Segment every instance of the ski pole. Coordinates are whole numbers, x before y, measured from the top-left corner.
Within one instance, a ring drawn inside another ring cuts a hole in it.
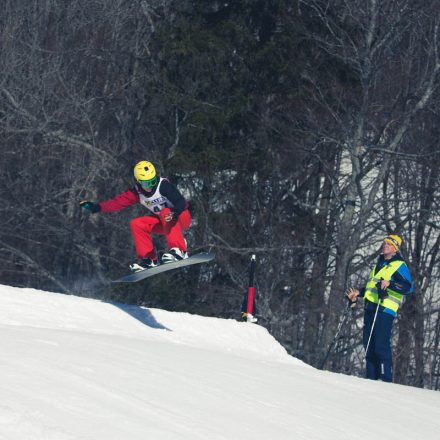
[[[323,369],[327,361],[329,355],[333,347],[336,342],[340,332],[344,325],[346,321],[349,314],[348,312],[353,308],[355,303],[353,303],[350,301],[347,305],[347,306],[343,314],[342,320],[340,322],[334,337],[329,346],[325,356],[323,359],[319,368]]]
[[[367,344],[365,351],[365,356],[367,356],[368,350],[372,336],[376,320],[379,308],[380,300],[379,301],[377,304],[377,305],[373,321]]]

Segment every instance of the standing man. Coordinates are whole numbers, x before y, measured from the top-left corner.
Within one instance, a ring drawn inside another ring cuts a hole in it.
[[[355,288],[350,288],[347,294],[350,301],[356,301],[358,297],[363,297],[365,302],[364,311],[363,344],[366,351],[366,378],[374,380],[380,380],[391,383],[393,376],[392,365],[391,334],[393,321],[402,302],[404,297],[413,293],[413,281],[407,265],[398,251],[403,241],[399,236],[394,234],[386,236],[383,243],[383,252],[379,257],[377,262],[371,271],[365,287],[359,290]]]

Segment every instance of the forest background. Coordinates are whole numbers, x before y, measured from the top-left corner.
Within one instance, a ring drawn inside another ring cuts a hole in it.
[[[393,331],[395,378],[398,383],[440,390],[440,300],[436,290],[439,284],[439,170],[440,4],[434,0],[236,0],[232,1],[150,0],[2,0],[0,70],[0,139],[2,172],[0,182],[0,282],[213,316],[239,319],[247,284],[250,255],[257,254],[256,293],[259,321],[295,356],[314,366],[348,374],[363,375],[363,350],[361,345],[362,307],[352,311],[326,360],[326,356],[346,307],[344,293],[350,285],[361,287],[379,253],[383,236],[392,231],[404,238],[403,252],[415,280],[415,292],[402,307]],[[131,187],[133,164],[147,158],[188,197],[194,222],[187,235],[190,251],[211,250],[217,255],[214,263],[155,277],[150,282],[116,288],[107,281],[125,273],[135,254],[129,228],[130,219],[145,212],[136,206],[117,214],[87,216],[79,207],[79,200],[103,201]]]

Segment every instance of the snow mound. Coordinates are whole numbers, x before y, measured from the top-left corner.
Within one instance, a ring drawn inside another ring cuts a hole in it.
[[[244,438],[255,440],[370,440],[376,438],[391,440],[417,439],[438,440],[440,431],[439,413],[440,393],[318,371],[293,358],[259,325],[103,302],[54,293],[0,286],[0,440],[240,440]]]
[[[305,364],[289,356],[281,345],[262,327],[230,319],[209,318],[185,313],[168,312],[163,310],[116,303],[108,303],[97,300],[26,288],[17,288],[0,285],[0,323],[5,325],[22,326],[46,329],[84,332],[98,334],[120,336],[187,345],[210,350],[217,350],[236,354],[289,362],[297,362],[305,366]]]

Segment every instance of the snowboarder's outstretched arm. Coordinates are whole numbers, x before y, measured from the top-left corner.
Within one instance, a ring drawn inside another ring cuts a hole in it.
[[[131,189],[121,194],[120,194],[112,199],[102,202],[96,203],[89,201],[83,201],[79,203],[81,207],[88,210],[93,213],[102,212],[116,212],[124,209],[132,205],[139,203],[139,195],[133,190]]]

